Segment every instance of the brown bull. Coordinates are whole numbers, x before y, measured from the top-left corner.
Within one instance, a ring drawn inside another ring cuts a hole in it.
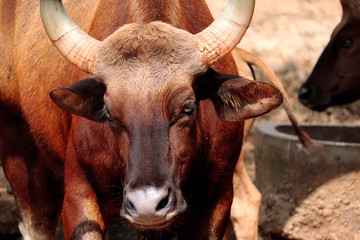
[[[360,61],[360,0],[341,0],[343,12],[341,21],[335,29],[332,34],[330,41],[324,50],[307,81],[302,86],[299,91],[299,98],[300,102],[311,109],[320,111],[325,109],[330,106],[348,103],[352,102],[360,98],[360,71],[359,67]]]
[[[0,151],[3,168],[12,188],[20,213],[20,230],[25,239],[54,239],[54,230],[62,212],[65,239],[103,239],[111,222],[121,216],[124,227],[149,239],[221,239],[226,229],[233,197],[232,177],[242,145],[243,120],[263,114],[280,105],[282,97],[279,91],[269,84],[252,81],[233,75],[216,72],[209,65],[218,71],[236,74],[236,66],[228,54],[241,39],[251,19],[254,3],[250,0],[230,1],[222,16],[212,22],[211,14],[203,1],[145,1],[141,0],[72,2],[66,3],[70,13],[81,28],[74,24],[67,15],[60,1],[41,0],[41,14],[47,34],[56,47],[76,69],[59,55],[48,40],[40,20],[38,2],[3,0],[0,4],[1,16],[0,69]]]

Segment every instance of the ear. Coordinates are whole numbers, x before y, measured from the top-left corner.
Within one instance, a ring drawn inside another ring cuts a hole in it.
[[[100,114],[104,104],[103,99],[106,89],[104,85],[92,78],[88,78],[74,83],[64,88],[59,88],[55,89],[50,92],[50,97],[54,103],[64,110],[65,110],[73,114],[81,116],[89,119],[95,121],[103,122],[106,119]]]
[[[199,81],[194,89],[197,95],[200,99],[210,98],[214,104],[216,110],[219,117],[226,121],[240,121],[259,116],[269,112],[281,105],[283,98],[281,92],[271,84],[263,82],[249,80],[238,76],[226,74],[221,74],[211,69],[203,76],[199,77],[196,81]]]

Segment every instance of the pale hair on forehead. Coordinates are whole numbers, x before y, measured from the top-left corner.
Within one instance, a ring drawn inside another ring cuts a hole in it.
[[[153,22],[145,25],[133,24],[128,24],[119,29],[106,39],[99,50],[95,75],[111,88],[113,84],[119,85],[121,83],[122,87],[127,84],[134,88],[136,83],[139,88],[152,88],[152,86],[160,86],[167,83],[172,80],[185,81],[189,84],[192,77],[205,72],[207,68],[203,63],[200,55],[197,50],[198,42],[197,38],[193,35],[183,30],[175,28],[167,24],[159,22]],[[118,82],[119,77],[124,79],[124,83]]]

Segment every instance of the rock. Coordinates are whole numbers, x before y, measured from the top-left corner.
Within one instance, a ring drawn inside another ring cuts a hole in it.
[[[2,168],[0,166],[0,222],[0,235],[12,235],[19,234],[19,231],[17,226],[18,218],[18,214],[17,207],[14,200],[13,196],[9,193],[8,188],[8,183],[4,175]]]

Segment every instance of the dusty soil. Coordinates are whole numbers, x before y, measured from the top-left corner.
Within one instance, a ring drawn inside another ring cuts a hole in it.
[[[290,191],[295,189],[284,189],[280,192],[276,194],[270,194],[264,198],[264,206],[279,210],[282,211],[275,211],[268,209],[262,208],[260,222],[263,232],[271,233],[273,235],[281,236],[287,239],[295,239],[334,240],[341,239],[356,240],[360,239],[360,231],[359,226],[360,220],[359,193],[360,180],[358,172],[351,172],[332,179],[314,190],[310,189],[303,189],[311,184],[302,183],[302,187],[298,184],[297,192],[310,193],[305,200],[299,202],[290,197],[285,191]],[[286,222],[281,222],[286,218]]]
[[[297,118],[300,122],[323,123],[349,123],[360,124],[360,101],[347,105],[330,108],[320,113],[307,109],[300,104],[297,98],[297,92],[301,84],[306,80],[322,51],[326,45],[334,28],[340,20],[342,12],[339,0],[257,0],[254,16],[250,27],[239,46],[260,56],[275,72],[283,84],[289,96]],[[335,176],[315,189],[304,189],[311,184],[311,180],[303,186],[297,185],[298,189],[290,189],[285,187],[278,192],[264,196],[260,213],[260,239],[269,239],[338,240],[343,239],[360,240],[360,204],[359,200],[360,178],[360,172],[351,172],[346,174]],[[255,181],[254,146],[254,131],[245,144],[245,161],[251,176]],[[281,108],[269,114],[258,118],[257,122],[269,120],[274,121],[288,121],[285,113]],[[208,1],[211,10],[215,16],[219,14],[227,1]],[[302,202],[288,197],[290,190],[304,195]]]

